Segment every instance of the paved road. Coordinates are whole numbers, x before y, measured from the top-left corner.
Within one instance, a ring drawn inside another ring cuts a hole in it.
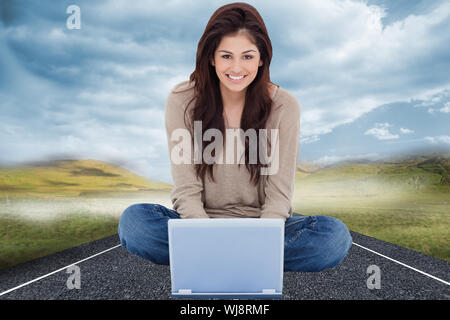
[[[0,271],[0,299],[36,300],[47,299],[75,300],[94,299],[171,299],[170,270],[168,266],[157,265],[129,253],[119,245],[119,240],[117,234],[99,240],[31,261]],[[284,272],[283,299],[295,300],[308,299],[316,300],[329,299],[356,299],[360,300],[387,299],[431,299],[450,300],[450,263],[404,248],[351,231],[354,243],[347,256],[339,266],[317,273]],[[66,283],[68,279],[67,267],[73,264],[80,268],[81,276],[81,288],[69,290]],[[380,289],[368,289],[367,280],[370,276],[367,272],[367,268],[373,264],[380,268]]]

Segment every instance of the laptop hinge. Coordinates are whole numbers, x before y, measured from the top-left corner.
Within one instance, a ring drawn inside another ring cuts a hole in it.
[[[192,294],[192,290],[190,289],[179,289],[178,292],[178,294]]]
[[[276,290],[274,289],[263,289],[262,292],[264,294],[275,294],[276,292]]]

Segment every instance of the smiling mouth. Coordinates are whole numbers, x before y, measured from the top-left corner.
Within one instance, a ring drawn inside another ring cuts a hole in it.
[[[229,74],[226,74],[229,79],[234,80],[236,81],[241,80],[247,76],[247,75],[238,76],[236,77]]]

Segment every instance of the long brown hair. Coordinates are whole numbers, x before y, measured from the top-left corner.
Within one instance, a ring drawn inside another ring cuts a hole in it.
[[[262,18],[256,9],[247,3],[236,2],[222,6],[214,12],[209,21],[199,42],[196,57],[196,67],[189,80],[194,83],[195,95],[189,103],[196,99],[191,117],[192,121],[202,121],[202,133],[211,128],[219,129],[225,137],[225,124],[223,114],[223,106],[218,79],[214,66],[210,65],[215,52],[223,36],[233,35],[243,31],[257,47],[260,53],[260,58],[264,63],[259,67],[256,77],[247,88],[244,107],[241,119],[240,127],[244,132],[251,127],[257,131],[257,146],[259,146],[259,129],[264,129],[271,111],[272,101],[268,89],[270,81],[270,73],[269,68],[272,57],[272,45]],[[248,137],[245,137],[245,165],[250,174],[250,181],[256,186],[260,180],[260,168],[268,166],[261,163],[258,151],[257,163],[249,164],[249,154]],[[201,164],[195,164],[196,175],[204,180],[206,170],[214,182],[213,169],[214,164],[207,164],[203,160]],[[202,141],[202,150],[211,142]]]

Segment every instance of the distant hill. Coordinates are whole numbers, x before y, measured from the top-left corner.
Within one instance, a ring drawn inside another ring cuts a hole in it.
[[[0,197],[9,196],[27,196],[51,194],[57,196],[83,196],[92,194],[107,193],[158,191],[170,192],[174,188],[171,184],[142,177],[126,169],[106,162],[95,160],[57,160],[29,164],[15,167],[0,167]],[[319,192],[326,185],[328,190],[337,189],[344,191],[349,188],[358,190],[360,194],[366,187],[368,194],[370,188],[374,189],[373,181],[382,182],[382,188],[387,185],[405,187],[410,190],[421,191],[450,192],[450,154],[427,154],[393,158],[376,161],[362,160],[348,161],[326,166],[303,162],[298,165],[296,175],[296,183],[300,186],[310,185]]]
[[[95,160],[60,160],[35,163],[14,167],[0,167],[0,196],[8,195],[9,196],[28,196],[49,194],[53,195],[70,196],[85,195],[103,193],[129,192],[144,191],[171,191],[172,185],[167,183],[148,179],[135,174],[130,171],[123,168],[106,162]]]
[[[336,184],[336,186],[345,182],[355,188],[375,181],[387,185],[403,187],[410,190],[423,191],[427,190],[432,191],[450,192],[450,154],[429,154],[427,155],[413,155],[376,161],[363,160],[347,161],[323,167],[312,167],[298,166],[296,178],[296,182],[300,184],[320,185],[325,183],[328,185]]]
[[[296,172],[296,178],[300,178],[305,177],[309,175],[322,169],[325,166],[323,166],[309,162],[300,162],[302,163],[298,164]]]

